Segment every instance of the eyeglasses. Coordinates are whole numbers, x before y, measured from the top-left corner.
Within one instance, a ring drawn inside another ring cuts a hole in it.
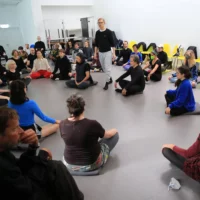
[[[105,22],[98,22],[98,24],[103,24]]]

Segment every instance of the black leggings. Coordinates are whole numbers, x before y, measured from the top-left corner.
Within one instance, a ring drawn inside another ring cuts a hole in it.
[[[50,79],[54,80],[58,78],[60,80],[68,80],[71,78],[68,76],[64,76],[60,73],[56,74],[53,74],[53,77]]]
[[[162,77],[160,74],[154,74],[156,73],[152,74],[150,77],[150,80],[155,81],[160,81]],[[146,77],[148,76],[150,72],[149,72],[145,70],[143,70],[145,78]]]
[[[173,116],[178,116],[188,112],[186,108],[184,107],[180,107],[182,108],[171,108],[170,115]],[[167,106],[176,99],[175,98],[175,97],[167,95],[168,94],[165,94],[165,98],[166,100]]]
[[[0,106],[6,106],[8,104],[8,100],[6,99],[0,99]],[[6,92],[2,93],[0,95],[9,97],[10,95],[10,93]]]
[[[162,151],[163,154],[165,158],[166,158],[173,164],[180,169],[183,170],[185,161],[186,161],[186,158],[183,157],[172,150],[168,148],[164,148]]]
[[[139,85],[132,85],[127,91],[127,92],[126,96],[130,95],[134,95],[134,94],[142,92],[144,89],[144,88]],[[118,82],[120,83],[119,84],[122,89],[124,89],[127,85],[128,84],[131,82],[126,80],[122,80]]]

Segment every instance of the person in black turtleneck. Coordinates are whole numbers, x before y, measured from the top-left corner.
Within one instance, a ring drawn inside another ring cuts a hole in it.
[[[65,52],[62,48],[60,51],[59,49],[59,57],[57,59],[55,67],[53,72],[51,76],[49,77],[53,80],[68,80],[70,79],[72,75],[71,70],[71,64],[69,60],[65,54]],[[59,68],[60,73],[56,74],[56,73],[58,70]]]
[[[41,41],[41,37],[39,35],[37,38],[38,41],[35,43],[35,49],[37,53],[37,50],[41,50],[44,58],[45,58],[45,54],[46,48],[44,42]]]
[[[129,61],[130,56],[132,52],[132,50],[128,48],[128,41],[124,41],[123,44],[123,50],[121,50],[119,55],[117,59],[114,64],[120,66],[121,66]],[[121,62],[120,59],[123,58],[123,59]]]
[[[162,71],[165,71],[168,64],[168,57],[166,52],[164,52],[163,44],[160,44],[158,47],[158,57],[157,55],[158,58],[161,62]]]
[[[145,87],[145,83],[144,74],[142,69],[139,64],[140,62],[139,57],[136,55],[132,55],[130,58],[130,64],[131,66],[126,73],[119,77],[115,82],[115,86],[116,90],[115,91],[122,94],[124,96],[135,95],[133,94],[139,93],[143,91]],[[126,80],[122,80],[125,78],[130,75],[131,77],[131,81]],[[117,83],[119,82],[119,84],[122,89],[118,89],[117,87]]]

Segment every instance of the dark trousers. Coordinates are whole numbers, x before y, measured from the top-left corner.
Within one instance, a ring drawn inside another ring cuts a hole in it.
[[[126,96],[130,95],[134,95],[134,94],[142,92],[144,89],[144,88],[139,85],[132,85],[127,91],[127,92]],[[122,89],[124,89],[127,85],[128,84],[131,82],[126,80],[122,80],[118,82],[120,83],[119,84]]]
[[[117,66],[121,66],[125,63],[122,61],[118,61],[117,64]]]
[[[186,108],[182,107],[180,108],[171,108],[170,115],[173,116],[178,116],[183,114],[187,112],[188,112]],[[167,102],[167,108],[169,104],[175,100],[175,97],[173,96],[171,96],[167,94],[165,94],[166,104]]]
[[[162,151],[163,154],[165,158],[166,158],[173,164],[180,169],[183,170],[185,161],[186,161],[186,158],[183,157],[172,150],[168,148],[164,148]]]
[[[157,82],[155,81],[160,81],[162,77],[160,76],[162,75],[156,74],[155,73],[151,75],[150,80],[154,81]],[[146,77],[148,76],[150,72],[149,72],[145,70],[143,70],[145,78]]]
[[[71,88],[84,89],[86,89],[91,85],[89,81],[86,81],[80,84],[81,85],[76,85],[75,80],[70,80],[66,82],[66,85]]]
[[[111,152],[118,142],[119,138],[119,134],[117,132],[114,136],[108,139],[106,138],[104,138],[99,142],[102,143],[106,144],[109,148],[110,152]]]
[[[60,73],[56,74],[53,74],[53,77],[50,79],[54,80],[58,78],[60,80],[68,80],[72,77],[66,76],[64,76]]]
[[[0,99],[0,106],[6,106],[8,104],[8,100],[6,99]],[[4,92],[5,93],[1,93],[0,95],[9,97],[10,95],[10,93]]]

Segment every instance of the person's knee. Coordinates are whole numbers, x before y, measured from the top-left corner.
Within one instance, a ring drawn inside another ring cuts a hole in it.
[[[191,84],[192,86],[192,88],[196,88],[196,82],[193,81]]]

